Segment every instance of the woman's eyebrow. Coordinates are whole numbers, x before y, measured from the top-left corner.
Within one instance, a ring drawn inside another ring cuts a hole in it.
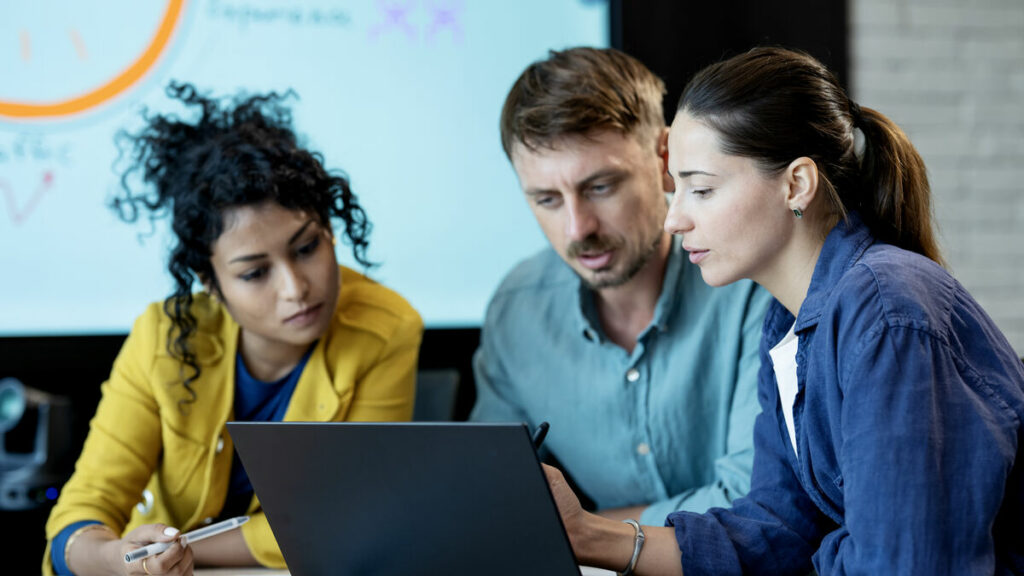
[[[717,175],[712,173],[696,170],[691,171],[681,171],[677,172],[677,176],[681,179],[685,179],[696,175],[717,176]]]
[[[241,256],[231,259],[228,263],[230,264],[238,262],[247,262],[267,257],[267,253],[258,253],[256,254],[250,254]],[[311,224],[315,223],[314,219],[310,219],[297,231],[292,235],[288,242],[289,246],[293,244],[298,240]]]

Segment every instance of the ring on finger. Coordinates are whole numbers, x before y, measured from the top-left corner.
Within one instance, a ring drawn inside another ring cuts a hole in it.
[[[146,563],[148,559],[148,558],[142,560],[142,567],[144,571],[147,575],[151,575],[151,574],[148,569]]]

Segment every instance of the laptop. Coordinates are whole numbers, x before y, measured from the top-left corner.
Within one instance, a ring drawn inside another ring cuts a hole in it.
[[[228,422],[228,428],[292,576],[319,576],[328,574],[393,576],[424,575],[478,576],[520,576],[524,575],[579,576],[579,570],[525,424],[449,423],[360,423]]]

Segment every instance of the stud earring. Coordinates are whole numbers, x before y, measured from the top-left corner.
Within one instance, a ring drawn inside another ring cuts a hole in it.
[[[798,208],[794,208],[792,211],[794,215],[797,219],[802,219],[803,215],[803,211]]]

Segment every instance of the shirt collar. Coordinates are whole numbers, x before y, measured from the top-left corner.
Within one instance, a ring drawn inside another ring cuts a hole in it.
[[[829,233],[819,255],[808,291],[799,312],[795,328],[797,332],[817,323],[823,308],[833,289],[840,279],[861,257],[864,252],[875,240],[857,212],[849,212],[845,220],[840,221]]]
[[[585,282],[577,275],[578,281],[578,286],[575,292],[575,304],[574,309],[576,310],[577,322],[579,326],[579,333],[587,340],[594,343],[601,343],[604,339],[597,312],[594,291],[587,286]]]
[[[681,245],[681,241],[673,236],[670,241],[671,245],[661,291],[656,306],[651,325],[657,326],[660,332],[665,332],[668,328],[668,320],[675,308],[678,294],[680,290],[680,283],[684,270],[684,260],[688,258]]]

